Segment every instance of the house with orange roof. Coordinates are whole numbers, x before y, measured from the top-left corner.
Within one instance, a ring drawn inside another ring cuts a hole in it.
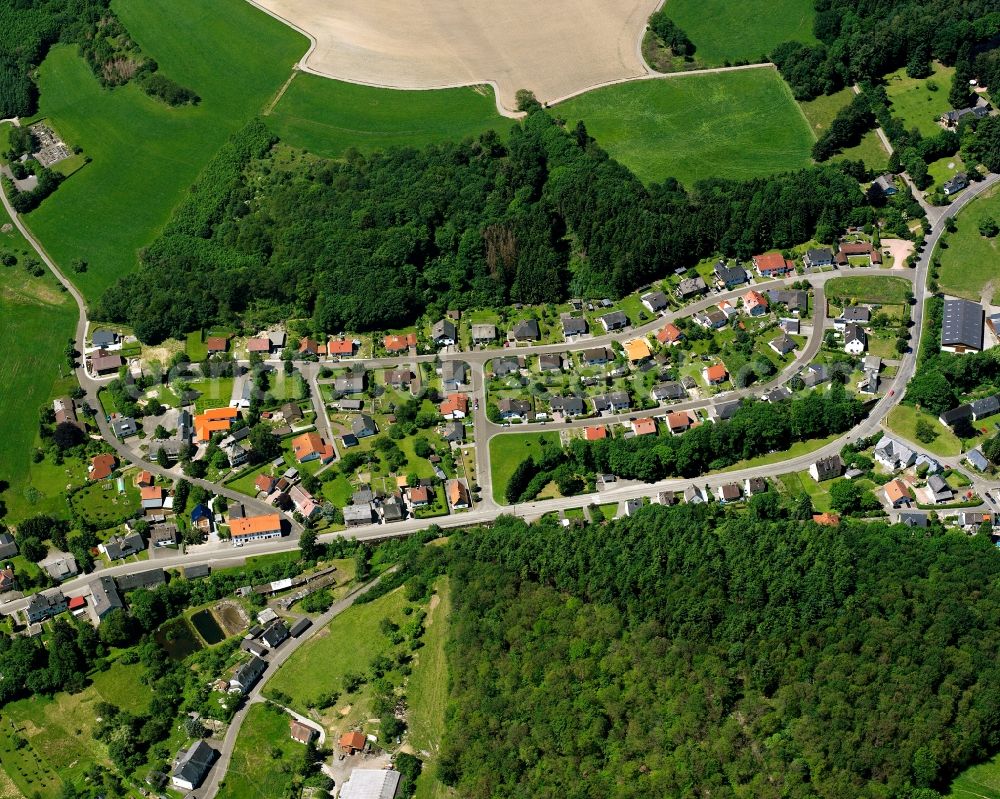
[[[262,474],[255,479],[255,487],[258,492],[269,494],[273,491],[277,481],[273,476]]]
[[[116,465],[116,459],[113,454],[105,453],[93,457],[88,477],[90,480],[94,481],[106,479],[112,475]]]
[[[145,510],[155,510],[163,507],[164,499],[164,489],[160,486],[147,486],[140,490],[141,507]]]
[[[326,442],[318,432],[312,431],[300,435],[291,441],[293,453],[299,463],[304,463],[319,459],[324,464],[328,463],[333,460],[335,453],[332,444]]]
[[[744,310],[748,315],[755,316],[759,316],[767,313],[769,309],[769,301],[763,294],[753,290],[749,290],[743,297]]]
[[[248,354],[256,353],[259,354],[270,354],[271,350],[271,342],[269,338],[265,337],[257,337],[248,339],[246,347]]]
[[[328,343],[327,348],[327,354],[331,356],[342,357],[350,357],[354,355],[355,342],[351,339],[337,338],[331,338]]]
[[[327,348],[326,344],[322,344],[309,337],[304,337],[300,342],[298,352],[301,355],[309,355],[320,357],[327,355]]]
[[[224,337],[216,336],[206,338],[205,344],[208,355],[212,355],[224,353],[228,350],[228,340]]]
[[[423,486],[416,486],[408,489],[408,495],[410,503],[414,507],[423,507],[429,504],[431,499],[430,488]]]
[[[812,519],[813,522],[821,526],[836,527],[840,524],[841,519],[838,514],[827,512],[817,514],[813,514]]]
[[[636,419],[632,421],[632,429],[635,436],[655,435],[657,431],[655,419],[651,417]]]
[[[467,415],[468,409],[468,396],[464,393],[451,393],[445,399],[445,401],[440,404],[439,409],[445,419],[462,419]]]
[[[338,744],[342,752],[346,754],[351,755],[364,750],[367,742],[366,736],[361,731],[351,731],[343,734],[339,739]]]
[[[690,416],[687,412],[679,411],[668,414],[667,419],[668,428],[672,434],[676,435],[689,429],[692,423]]]
[[[147,470],[142,470],[139,475],[136,482],[137,486],[141,488],[147,487],[153,485],[154,480],[152,474]]]
[[[415,347],[417,342],[415,333],[410,333],[406,335],[386,335],[383,340],[383,345],[387,352],[392,353],[404,352],[411,347]]]
[[[664,345],[673,346],[679,344],[683,337],[683,333],[677,326],[672,323],[668,323],[656,333],[657,341]]]
[[[281,537],[281,518],[279,514],[273,513],[259,516],[230,519],[230,528],[232,541],[235,546],[241,546],[247,542]]]
[[[646,360],[651,357],[652,352],[648,343],[645,338],[639,338],[626,342],[624,345],[625,352],[630,362],[635,363]]]
[[[913,500],[913,496],[909,488],[904,482],[897,478],[885,484],[884,488],[884,492],[886,499],[895,510],[903,506],[909,506]]]
[[[207,443],[215,432],[227,432],[231,429],[232,423],[239,415],[238,409],[230,407],[207,409],[205,412],[194,417],[194,424],[197,442]]]
[[[794,271],[794,262],[786,259],[780,252],[772,252],[764,254],[752,256],[753,266],[762,277],[775,277],[785,275]]]
[[[717,385],[725,382],[728,378],[728,372],[724,364],[720,363],[704,368],[703,373],[704,379],[711,385]]]
[[[607,427],[603,425],[596,425],[594,426],[587,426],[585,429],[585,439],[588,441],[602,440],[608,437]]]
[[[448,495],[449,503],[453,509],[465,509],[471,507],[471,502],[468,490],[464,483],[461,480],[455,479],[448,482]]]

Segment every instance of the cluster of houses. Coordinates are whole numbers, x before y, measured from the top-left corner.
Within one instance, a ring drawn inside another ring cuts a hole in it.
[[[165,582],[165,573],[159,567],[114,577],[98,576],[87,585],[87,593],[68,598],[60,588],[31,595],[23,612],[29,635],[41,632],[40,626],[41,622],[67,611],[78,617],[86,616],[95,626],[109,613],[116,609],[126,609],[124,595],[139,588],[153,589]]]
[[[751,477],[740,481],[731,481],[712,487],[693,484],[682,490],[666,490],[658,492],[651,500],[656,504],[671,506],[682,503],[689,504],[700,504],[716,501],[722,504],[736,503],[770,490],[769,482],[764,477]],[[624,501],[624,513],[630,516],[643,506],[643,499],[637,498]],[[614,475],[602,475],[600,481],[605,484],[615,482]]]
[[[345,526],[349,528],[374,524],[389,524],[401,521],[416,514],[419,510],[434,505],[437,499],[437,483],[443,479],[448,508],[452,513],[472,508],[472,499],[466,483],[460,479],[446,479],[445,473],[436,465],[437,477],[420,479],[416,485],[408,485],[408,479],[404,476],[398,477],[396,490],[384,495],[364,486],[352,494],[351,503],[342,508]]]

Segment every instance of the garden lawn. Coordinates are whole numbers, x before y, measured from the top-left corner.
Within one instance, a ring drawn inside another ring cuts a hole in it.
[[[911,442],[917,443],[921,447],[934,454],[943,457],[958,455],[962,450],[961,443],[951,430],[943,425],[934,417],[909,405],[900,404],[893,408],[888,415],[886,425],[889,429]],[[929,442],[920,441],[916,434],[917,419],[922,419],[929,423],[938,434],[934,440]]]
[[[58,394],[68,392],[75,383],[69,372],[63,352],[68,341],[72,337],[77,316],[76,306],[47,270],[42,278],[29,277],[21,263],[30,248],[15,228],[11,233],[0,233],[0,250],[14,253],[18,258],[18,266],[0,268],[0,349],[5,356],[0,363],[0,406],[5,410],[0,417],[0,479],[9,482],[10,488],[0,497],[7,505],[12,520],[41,511],[41,505],[57,501],[65,509],[61,496],[67,481],[63,478],[52,483],[39,477],[42,470],[31,462],[32,447],[37,444],[38,410]],[[0,227],[11,222],[6,213],[0,206]]]
[[[901,69],[886,76],[886,90],[891,102],[892,115],[902,119],[907,130],[916,127],[923,136],[934,136],[942,130],[936,119],[951,108],[948,100],[954,69],[935,62],[932,65],[933,73],[928,79],[914,79],[907,76],[905,69]],[[931,90],[931,86],[936,86],[937,90]]]
[[[409,706],[407,719],[409,741],[419,753],[430,753],[417,784],[417,796],[434,796],[437,780],[433,766],[437,758],[445,726],[445,713],[448,697],[448,677],[446,651],[450,610],[450,586],[447,576],[435,582],[436,598],[431,601],[436,604],[425,619],[424,646],[418,650],[407,690]]]
[[[960,774],[952,783],[945,799],[1000,799],[1000,754],[987,762],[971,767]]]
[[[713,473],[723,473],[741,469],[749,468],[777,463],[813,452],[819,449],[840,437],[841,434],[834,434],[827,437],[796,442],[786,449],[746,460],[740,461],[726,468]]]
[[[138,511],[140,506],[140,491],[134,484],[129,474],[124,478],[125,494],[118,493],[115,479],[94,482],[73,494],[70,503],[83,520],[100,530],[119,525]]]
[[[827,296],[834,300],[851,300],[861,303],[904,305],[908,302],[907,297],[912,288],[910,281],[900,278],[884,276],[851,276],[835,278],[827,282],[825,289]]]
[[[514,122],[497,114],[493,92],[490,87],[467,87],[428,91],[404,91],[369,87],[298,72],[266,120],[269,127],[284,143],[326,157],[341,158],[350,147],[365,153],[399,146],[419,147],[436,142],[462,140],[492,129],[504,134]]]
[[[974,200],[956,217],[957,231],[949,235],[947,249],[939,250],[941,261],[939,284],[944,293],[978,301],[985,287],[990,281],[994,281],[992,292],[995,301],[1000,299],[1000,271],[996,268],[1000,258],[1000,237],[984,238],[978,231],[980,221],[988,216],[1000,221],[1000,192],[995,188]]]
[[[695,56],[710,65],[720,65],[741,60],[755,61],[765,59],[775,46],[786,41],[816,42],[813,32],[814,7],[810,0],[693,0],[670,0],[666,7],[667,14],[687,35],[696,47]]]
[[[812,131],[785,83],[774,69],[764,68],[719,74],[678,76],[667,79],[635,81],[595,90],[555,106],[555,113],[566,118],[570,127],[581,119],[599,144],[646,182],[656,182],[672,176],[689,185],[696,180],[714,177],[745,179],[806,167],[811,163]]]
[[[163,73],[203,98],[197,107],[172,108],[130,85],[112,90],[103,89],[72,45],[54,47],[40,68],[40,115],[49,118],[70,146],[80,146],[92,161],[66,181],[52,197],[27,219],[56,261],[65,267],[74,257],[88,260],[89,271],[73,277],[88,299],[94,301],[116,278],[136,268],[136,251],[152,241],[202,169],[228,137],[268,104],[308,45],[304,37],[241,0],[215,0],[209,4],[197,0],[115,0],[113,8],[146,55],[156,60]]]
[[[514,433],[497,435],[490,439],[490,459],[494,501],[500,504],[507,504],[505,496],[507,485],[516,468],[524,459],[539,452],[543,444],[559,445],[558,433],[545,433]]]
[[[240,730],[228,770],[217,794],[220,799],[249,799],[253,797],[275,797],[288,795],[292,785],[292,776],[301,764],[303,745],[289,738],[289,716],[278,708],[265,704],[259,704],[250,708]]]
[[[805,492],[810,496],[814,509],[819,513],[831,511],[830,500],[828,488],[832,481],[825,481],[819,484],[811,478],[807,471],[796,473],[790,473],[779,476],[778,480],[793,499],[801,492]]]

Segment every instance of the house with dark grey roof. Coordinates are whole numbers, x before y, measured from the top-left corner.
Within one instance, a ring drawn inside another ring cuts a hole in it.
[[[815,248],[807,250],[803,258],[803,263],[806,268],[815,268],[832,266],[834,262],[834,256],[831,248]]]
[[[114,331],[106,329],[97,329],[92,333],[91,340],[92,346],[101,349],[107,349],[119,342],[119,335]]]
[[[964,173],[956,173],[953,177],[942,185],[942,193],[947,197],[956,194],[960,191],[968,186],[968,176]]]
[[[267,667],[267,663],[254,655],[249,660],[237,669],[233,677],[230,681],[230,690],[237,690],[243,693],[248,692],[264,673]]]
[[[943,424],[950,427],[955,427],[956,425],[970,422],[973,418],[973,410],[971,404],[964,404],[938,415],[939,421]]]
[[[564,337],[569,338],[585,334],[589,331],[587,321],[584,317],[577,317],[566,314],[561,316],[561,321]]]
[[[377,425],[369,415],[362,413],[356,416],[352,421],[352,433],[358,439],[371,436],[376,435],[378,431]]]
[[[60,589],[47,594],[39,593],[33,594],[29,599],[25,611],[28,623],[37,623],[67,610],[68,601]]]
[[[117,415],[113,415],[110,424],[113,431],[116,436],[123,439],[133,436],[137,434],[137,426],[135,421],[132,417],[128,417]]]
[[[125,558],[138,553],[145,549],[145,544],[142,537],[139,533],[131,533],[125,536],[113,536],[104,543],[98,546],[108,557],[112,561]]]
[[[720,260],[715,264],[713,272],[716,284],[723,288],[730,289],[749,282],[749,276],[744,268],[737,266],[729,266],[725,262]]]
[[[954,498],[954,491],[941,475],[935,474],[927,478],[927,490],[935,504],[939,504],[951,502]]]
[[[867,306],[859,305],[844,307],[842,315],[834,320],[834,327],[838,330],[842,330],[849,324],[866,325],[870,323],[871,317],[870,309]]]
[[[471,334],[473,343],[478,344],[485,344],[495,341],[497,337],[497,333],[496,326],[492,324],[471,324]]]
[[[667,295],[660,291],[652,291],[641,296],[641,303],[652,312],[657,313],[667,308],[669,304]]]
[[[502,398],[497,404],[500,414],[503,419],[510,419],[514,418],[523,419],[527,417],[531,410],[531,405],[530,401],[510,398]]]
[[[364,373],[358,374],[352,374],[348,373],[338,377],[334,381],[334,392],[341,395],[354,395],[364,393],[365,389],[365,377]]]
[[[346,506],[342,509],[345,525],[348,527],[367,525],[373,523],[373,511],[370,503],[366,503],[362,505],[352,505]]]
[[[843,473],[844,465],[840,455],[834,455],[825,458],[819,459],[810,466],[809,472],[815,481],[820,482],[838,477]]]
[[[784,304],[789,312],[797,314],[807,312],[808,308],[808,293],[804,290],[769,289],[767,293],[771,304],[777,303]]]
[[[573,396],[567,397],[553,397],[550,402],[550,407],[553,412],[559,412],[565,417],[583,415],[585,408],[584,400],[579,397]]]
[[[599,395],[592,398],[592,402],[597,413],[619,413],[629,409],[631,405],[627,392],[613,392],[605,395]]]
[[[962,299],[951,299],[944,302],[941,347],[943,351],[961,354],[967,352],[977,352],[982,350],[983,342],[984,315],[982,307],[978,303]]]
[[[977,421],[989,416],[1000,413],[1000,395],[992,395],[969,403],[972,410],[973,419]]]
[[[844,329],[844,348],[845,352],[857,356],[865,352],[867,345],[867,335],[864,329],[856,324],[847,324]]]
[[[874,190],[886,197],[895,195],[898,191],[895,181],[895,176],[887,173],[876,178],[871,185]]]
[[[982,118],[988,115],[991,106],[988,102],[984,104],[962,109],[954,109],[950,110],[941,116],[939,121],[947,127],[952,128],[957,127],[960,122],[967,117],[974,118]]]
[[[465,428],[461,421],[453,420],[445,423],[442,438],[449,443],[460,443],[464,441],[465,437]]]
[[[441,363],[441,372],[442,382],[445,389],[456,390],[466,382],[466,365],[464,361],[448,360]]]
[[[431,335],[432,341],[438,346],[451,346],[455,344],[457,340],[457,332],[455,324],[449,319],[445,318],[437,322],[432,326]]]
[[[90,584],[90,588],[92,596],[92,605],[98,618],[102,619],[113,610],[124,608],[124,604],[118,591],[115,580],[109,577],[101,577]]]
[[[149,590],[153,589],[161,585],[165,584],[165,572],[161,567],[128,574],[123,574],[114,579],[120,591],[127,592],[142,588]]]
[[[915,528],[927,528],[929,523],[927,514],[923,513],[908,511],[900,511],[897,516],[896,523],[902,524],[908,527]]]
[[[769,342],[770,348],[778,354],[784,356],[794,351],[797,346],[794,340],[788,334],[783,333]]]
[[[651,391],[651,399],[656,402],[669,401],[681,399],[686,397],[687,393],[681,384],[675,381],[668,381],[654,385]]]
[[[184,578],[190,580],[209,576],[210,572],[210,566],[206,565],[183,566],[183,574]]]
[[[178,756],[175,762],[171,777],[171,782],[174,787],[181,790],[190,791],[195,789],[202,783],[218,753],[203,740],[198,740],[188,750]]]
[[[292,625],[289,631],[290,637],[295,638],[299,637],[302,633],[312,625],[312,621],[306,617],[302,617]]]
[[[726,402],[721,402],[711,407],[710,412],[716,421],[727,421],[731,419],[741,407],[741,401],[737,400]]]
[[[289,631],[287,625],[282,621],[275,621],[264,631],[260,638],[261,642],[269,649],[275,649],[289,637]]]
[[[598,318],[606,332],[610,332],[623,329],[628,326],[629,322],[627,315],[621,311],[614,311]]]
[[[510,332],[510,338],[517,342],[528,341],[537,341],[540,337],[540,329],[537,321],[533,319],[527,319],[519,322],[514,325]]]
[[[562,371],[562,366],[563,362],[562,355],[558,354],[547,354],[539,355],[539,371],[544,372],[551,372]]]
[[[0,532],[0,559],[10,558],[16,556],[18,552],[18,546],[13,536],[7,532]]]
[[[608,347],[598,347],[584,350],[582,356],[584,363],[590,366],[605,364],[614,359],[614,353]]]
[[[678,296],[682,299],[687,299],[704,293],[708,288],[703,278],[699,276],[694,278],[686,278],[680,281],[676,290]]]

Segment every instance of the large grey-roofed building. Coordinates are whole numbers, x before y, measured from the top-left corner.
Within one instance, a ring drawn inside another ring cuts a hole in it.
[[[948,352],[961,353],[981,350],[983,342],[983,308],[978,304],[967,299],[946,300],[944,304],[941,349]]]

